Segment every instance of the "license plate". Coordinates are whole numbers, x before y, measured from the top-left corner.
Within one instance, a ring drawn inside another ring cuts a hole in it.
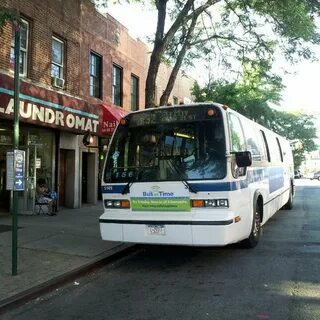
[[[150,235],[157,235],[164,236],[165,234],[165,226],[163,225],[148,225],[146,226],[147,228],[147,234]]]

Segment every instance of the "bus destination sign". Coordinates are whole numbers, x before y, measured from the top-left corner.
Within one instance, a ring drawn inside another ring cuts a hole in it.
[[[167,108],[156,108],[148,112],[140,113],[133,113],[128,116],[129,120],[129,126],[131,127],[151,125],[156,124],[176,122],[187,122],[203,120],[207,119],[207,110],[209,106],[202,107],[196,106],[198,107],[189,107]]]

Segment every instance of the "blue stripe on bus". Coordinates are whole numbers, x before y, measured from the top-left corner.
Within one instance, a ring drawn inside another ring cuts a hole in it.
[[[269,192],[271,193],[283,187],[284,185],[284,169],[281,167],[275,167],[273,168],[259,169],[248,171],[246,179],[236,181],[228,182],[219,182],[201,183],[197,183],[189,182],[189,185],[195,190],[200,192],[213,191],[233,191],[241,189],[247,188],[249,184],[254,182],[261,181],[266,178],[268,178],[269,184]],[[124,189],[127,184],[119,185],[115,185],[112,184],[108,185],[102,186],[102,193],[122,193]]]
[[[127,184],[123,184],[125,185],[109,185],[103,186],[101,187],[102,191],[102,193],[122,193],[124,189]]]
[[[189,183],[189,184],[194,190],[202,192],[209,191],[232,191],[241,189],[249,187],[248,186],[248,182],[245,178],[245,180],[242,180],[230,182],[207,183]]]
[[[249,186],[247,180],[241,180],[239,181],[227,182],[205,183],[189,183],[190,186],[197,191],[201,192],[202,191],[232,191],[245,188]],[[102,193],[122,193],[125,188],[126,184],[124,185],[110,185],[102,186]]]

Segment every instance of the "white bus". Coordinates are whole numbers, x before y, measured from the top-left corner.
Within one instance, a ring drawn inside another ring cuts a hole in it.
[[[221,246],[242,241],[243,245],[250,248],[256,246],[260,237],[262,225],[276,212],[283,207],[291,209],[293,204],[294,186],[294,173],[292,152],[288,141],[280,136],[223,105],[215,103],[201,103],[197,104],[154,108],[130,113],[123,118],[114,133],[107,154],[102,181],[104,212],[99,220],[102,239],[112,241],[152,244],[161,244],[203,246]]]

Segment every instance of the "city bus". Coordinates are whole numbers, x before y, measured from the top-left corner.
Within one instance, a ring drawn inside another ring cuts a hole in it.
[[[254,248],[259,242],[262,227],[280,208],[291,209],[293,205],[294,187],[294,174],[293,159],[289,141],[273,132],[224,105],[212,102],[152,108],[130,113],[121,119],[111,139],[105,162],[102,180],[102,190],[104,211],[99,220],[101,235],[104,240],[132,243],[200,246],[222,246],[239,242],[247,248]]]

